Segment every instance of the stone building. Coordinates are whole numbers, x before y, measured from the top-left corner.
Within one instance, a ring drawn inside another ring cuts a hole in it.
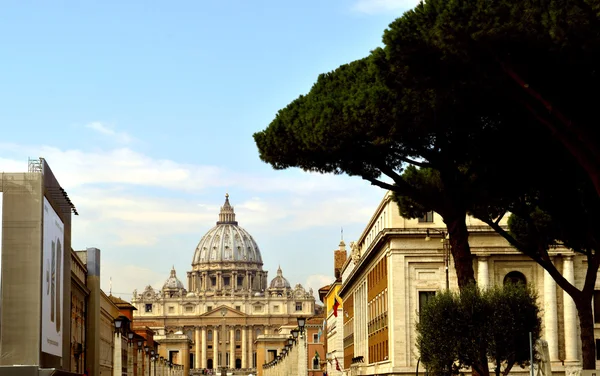
[[[210,229],[200,240],[193,255],[191,269],[187,274],[187,290],[177,276],[174,267],[160,291],[148,285],[141,294],[134,290],[132,304],[138,309],[133,313],[136,325],[147,326],[156,332],[155,340],[160,343],[159,349],[160,355],[168,359],[181,359],[186,375],[192,370],[212,369],[237,369],[244,373],[254,373],[257,364],[255,339],[265,333],[271,333],[282,325],[299,316],[311,316],[315,310],[315,301],[312,291],[306,291],[299,283],[292,288],[279,267],[276,277],[268,282],[267,271],[263,270],[263,262],[259,247],[251,235],[237,223],[234,210],[226,194],[225,203],[221,208],[216,226]]]
[[[421,308],[431,296],[446,288],[457,289],[457,281],[445,226],[440,216],[432,212],[419,219],[408,219],[401,217],[396,204],[388,192],[378,207],[357,242],[351,243],[351,252],[342,269],[341,286],[338,293],[343,301],[343,349],[330,342],[328,348],[329,353],[343,353],[343,357],[336,356],[347,375],[371,375],[378,374],[395,375],[414,374],[419,358],[416,342],[415,324]],[[580,368],[581,351],[576,310],[572,299],[558,287],[550,275],[531,259],[519,253],[484,223],[469,217],[466,222],[470,233],[469,241],[474,258],[473,264],[478,285],[483,288],[519,280],[537,289],[542,315],[542,337],[548,342],[549,356],[553,372],[570,374]],[[586,259],[565,248],[558,247],[550,251],[550,256],[560,272],[580,289],[586,273]],[[600,326],[596,331],[596,338],[600,338]],[[596,290],[600,290],[600,281],[596,281]],[[328,324],[331,324],[331,312],[328,312]]]

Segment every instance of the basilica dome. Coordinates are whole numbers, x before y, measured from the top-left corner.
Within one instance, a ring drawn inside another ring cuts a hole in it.
[[[184,286],[182,282],[177,278],[176,273],[174,266],[173,267],[171,271],[170,276],[165,282],[163,286],[163,290],[175,290],[184,289]]]
[[[288,289],[291,287],[287,279],[283,276],[281,268],[279,267],[277,271],[277,275],[270,283],[269,288],[272,289]]]
[[[252,237],[246,230],[239,226],[235,218],[234,208],[229,204],[229,196],[226,194],[226,199],[224,204],[221,208],[217,224],[202,237],[195,251],[192,263],[192,267],[202,264],[224,263],[237,262],[256,264],[263,265],[261,254],[258,246]]]

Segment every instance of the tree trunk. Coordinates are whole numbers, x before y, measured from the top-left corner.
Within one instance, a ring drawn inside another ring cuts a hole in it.
[[[468,241],[469,234],[466,224],[466,212],[465,214],[448,218],[449,219],[444,218],[450,237],[451,253],[454,260],[454,265],[457,275],[459,290],[471,284],[475,283],[472,255]]]
[[[596,351],[594,333],[594,323],[592,307],[592,301],[591,296],[589,297],[582,296],[578,299],[574,299],[580,322],[580,338],[582,343],[582,347],[583,369],[596,369]]]

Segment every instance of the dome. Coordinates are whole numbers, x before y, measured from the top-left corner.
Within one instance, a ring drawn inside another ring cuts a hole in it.
[[[226,199],[224,204],[221,208],[217,224],[204,235],[196,248],[192,263],[192,267],[199,264],[239,262],[259,264],[262,265],[262,259],[259,248],[253,238],[246,230],[239,226],[235,218],[234,208],[229,204],[229,195],[226,195]]]
[[[291,287],[289,283],[286,278],[283,277],[281,268],[279,267],[278,266],[277,275],[270,283],[270,286],[268,286],[272,289],[280,289],[289,288]]]
[[[184,289],[184,285],[182,283],[176,276],[176,272],[173,265],[173,267],[171,271],[170,276],[166,281],[163,286],[163,289],[167,289],[174,290]]]

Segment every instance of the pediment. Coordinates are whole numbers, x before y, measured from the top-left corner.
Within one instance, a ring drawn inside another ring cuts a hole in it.
[[[223,305],[221,305],[212,310],[201,315],[201,317],[210,318],[221,318],[226,317],[230,318],[237,317],[245,317],[249,316],[245,314],[230,307]],[[223,315],[222,309],[226,313]]]

